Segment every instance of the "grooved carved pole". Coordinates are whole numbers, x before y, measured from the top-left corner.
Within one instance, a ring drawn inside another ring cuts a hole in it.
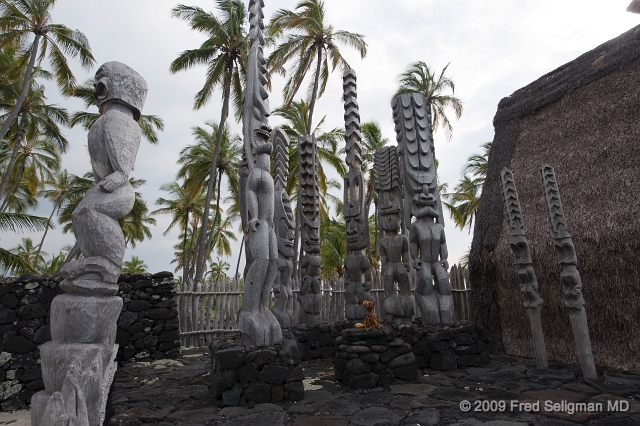
[[[347,69],[343,75],[343,86],[346,151],[346,162],[349,168],[347,173],[344,177],[344,196],[343,201],[346,226],[346,243],[347,254],[345,258],[345,315],[348,320],[363,320],[366,315],[366,310],[363,305],[363,301],[371,299],[371,266],[365,251],[369,245],[368,224],[365,215],[364,181],[361,169],[362,161],[362,153],[359,109],[357,99],[356,76],[354,69]]]
[[[300,290],[298,300],[302,307],[301,316],[301,322],[310,325],[318,324],[321,320],[320,256],[320,232],[319,189],[318,185],[316,140],[314,134],[299,139],[299,193],[302,211],[301,236],[301,247],[304,252],[300,263],[301,275]]]
[[[272,141],[274,148],[273,172],[275,189],[274,194],[274,220],[278,249],[278,264],[274,287],[274,293],[276,301],[272,311],[282,328],[288,328],[294,324],[293,309],[293,295],[290,283],[292,264],[295,222],[292,207],[286,190],[286,186],[289,174],[289,140],[285,132],[277,127],[272,133]]]
[[[395,97],[392,101],[393,116],[402,170],[404,199],[404,224],[409,228],[409,245],[413,269],[416,275],[416,304],[420,307],[423,325],[452,324],[454,316],[454,306],[448,272],[448,256],[440,196],[438,188],[429,103],[423,94],[415,93],[407,93]],[[415,222],[411,222],[412,217],[416,218]]]
[[[409,278],[410,265],[409,242],[407,237],[404,233],[399,233],[402,201],[402,190],[398,164],[398,154],[395,146],[387,146],[376,151],[374,155],[374,186],[378,194],[379,223],[383,233],[379,248],[385,293],[383,304],[386,321],[398,323],[411,323],[414,311]]]
[[[271,164],[270,157],[273,147],[269,140],[271,132],[268,122],[269,113],[268,94],[266,90],[265,61],[263,54],[264,39],[263,9],[265,3],[261,0],[251,0],[249,4],[250,40],[250,49],[248,57],[246,86],[243,95],[243,122],[244,156],[246,167],[241,173],[240,181],[242,188],[239,195],[245,199],[240,202],[247,254],[243,290],[243,302],[239,317],[238,329],[243,333],[245,346],[270,346],[282,340],[282,332],[280,324],[270,309],[271,292],[278,268],[278,253],[276,237],[274,229],[274,181],[271,175]]]
[[[510,245],[514,256],[514,262],[518,266],[517,273],[521,283],[521,290],[524,300],[524,306],[528,316],[532,333],[537,368],[548,368],[547,354],[543,334],[541,320],[541,310],[543,302],[538,293],[538,283],[532,264],[532,260],[528,242],[526,238],[521,209],[514,179],[511,171],[505,167],[501,172],[501,181],[510,229],[511,237]]]
[[[576,267],[577,259],[574,244],[567,228],[554,169],[548,165],[544,165],[541,170],[541,175],[544,194],[548,210],[550,223],[554,238],[554,247],[557,253],[559,262],[562,267],[561,279],[565,296],[565,305],[569,311],[569,315],[577,350],[578,357],[584,378],[591,379],[597,379],[597,374],[594,363],[584,300],[582,293],[582,283],[580,275]]]

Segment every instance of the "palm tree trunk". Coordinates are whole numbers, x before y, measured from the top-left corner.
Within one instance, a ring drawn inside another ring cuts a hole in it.
[[[36,257],[38,257],[40,253],[45,239],[49,228],[48,225],[45,229],[43,236],[39,245],[36,253]],[[49,217],[49,223],[51,223],[52,219],[57,207],[58,207],[60,203],[57,203],[54,207]]]
[[[189,209],[187,209],[185,217],[184,226],[183,250],[183,288],[187,278],[188,268],[186,258],[187,254],[186,253],[186,249],[187,233],[189,222],[188,224],[189,213]]]
[[[203,277],[206,264],[206,252],[205,248],[206,242],[206,231],[208,228],[208,217],[210,209],[210,205],[213,193],[213,184],[217,169],[217,161],[221,148],[221,144],[223,131],[228,114],[230,89],[233,70],[233,62],[230,62],[224,78],[223,105],[221,116],[216,139],[216,145],[211,163],[203,216],[201,229],[203,230],[198,237],[195,283],[196,287],[199,287],[199,283]]]
[[[206,251],[207,255],[215,248],[215,243],[219,242],[221,229],[218,230],[218,238],[216,241],[212,241],[216,235],[215,231],[215,227],[220,219],[220,212],[219,205],[220,207],[221,186],[221,182],[223,171],[222,169],[219,169],[217,180],[217,194],[216,209],[216,213],[212,227],[212,232],[211,237],[208,242],[206,247]]]
[[[26,124],[26,117],[23,116],[19,123],[15,141],[11,157],[7,168],[4,174],[2,181],[0,185],[0,200],[2,200],[7,186],[11,177],[17,158],[21,143],[22,138]]]
[[[315,106],[318,89],[319,83],[319,77],[321,64],[322,52],[322,45],[319,45],[317,55],[317,63],[314,83],[312,96],[310,105],[309,110],[309,114],[307,128],[307,134],[311,134],[312,124],[312,118]]]
[[[19,96],[15,104],[6,120],[0,129],[0,141],[3,140],[8,132],[11,125],[16,118],[26,97],[31,84],[31,78],[34,67],[39,45],[41,35],[37,34],[32,45],[30,59],[25,73],[25,77],[23,83]],[[0,187],[0,199],[2,199],[6,185],[5,180],[7,179],[3,179],[3,183]],[[7,172],[14,166],[10,164]]]

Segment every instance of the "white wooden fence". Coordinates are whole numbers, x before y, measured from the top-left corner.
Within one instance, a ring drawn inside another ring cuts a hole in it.
[[[205,283],[197,288],[193,288],[186,284],[176,293],[180,315],[181,341],[182,346],[207,346],[216,335],[238,331],[237,317],[242,299],[241,282],[228,278],[220,281]],[[321,281],[322,307],[322,321],[335,322],[344,321],[345,292],[343,279],[323,280]],[[454,300],[456,320],[469,319],[470,314],[469,299],[470,288],[467,274],[462,273],[460,266],[453,265],[450,275]],[[370,291],[375,308],[375,313],[380,320],[384,321],[384,314],[380,308],[384,297],[384,286],[379,274],[373,274],[372,279],[372,287]],[[294,299],[294,318],[299,319],[300,306],[297,302],[299,287],[299,280],[292,280],[292,288]],[[415,308],[416,317],[421,315]],[[272,295],[272,304],[276,301]]]

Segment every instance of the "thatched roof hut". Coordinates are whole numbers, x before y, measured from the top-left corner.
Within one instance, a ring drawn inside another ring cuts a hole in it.
[[[470,258],[470,277],[472,288],[472,315],[474,320],[491,330],[494,341],[493,351],[533,358],[532,339],[509,243],[510,239],[499,174],[503,167],[511,168],[516,183],[540,294],[544,301],[542,312],[543,331],[550,360],[577,363],[576,351],[560,280],[560,272],[541,184],[540,169],[545,162],[555,168],[568,229],[573,236],[581,275],[593,350],[596,365],[640,372],[640,176],[640,40],[633,36],[636,27],[549,73],[501,101],[494,119],[495,135],[489,158],[489,167],[475,226]]]

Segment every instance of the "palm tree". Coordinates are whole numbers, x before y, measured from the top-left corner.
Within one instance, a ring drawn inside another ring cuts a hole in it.
[[[217,261],[211,264],[211,277],[214,282],[218,281],[222,278],[226,278],[226,271],[228,271],[230,267],[228,263],[217,257]]]
[[[164,131],[164,122],[160,117],[153,115],[148,115],[142,114],[137,122],[142,132],[142,136],[154,145],[158,142],[158,138],[157,131]],[[70,126],[81,125],[87,131],[92,127],[96,120],[100,117],[100,113],[93,113],[86,111],[79,111],[72,114],[69,122]],[[85,105],[85,109],[88,109],[95,104],[93,96],[93,80],[87,80],[80,86],[75,89],[73,96],[83,101]]]
[[[136,274],[143,273],[147,271],[148,267],[143,260],[139,259],[137,256],[133,255],[131,260],[123,262],[121,269],[121,273]]]
[[[56,0],[0,0],[0,48],[10,45],[21,45],[32,33],[34,37],[33,42],[25,51],[29,56],[20,93],[11,111],[0,129],[0,142],[4,139],[10,127],[16,118],[31,86],[33,70],[36,64],[36,57],[40,63],[47,54],[53,68],[57,83],[64,95],[72,95],[76,85],[75,78],[67,62],[66,55],[78,59],[85,70],[90,70],[95,62],[90,50],[88,41],[84,34],[77,30],[72,30],[61,24],[53,24],[50,12],[54,5]],[[3,188],[0,192],[0,199],[3,194]]]
[[[35,196],[44,186],[45,182],[52,180],[56,172],[58,172],[61,164],[61,158],[54,144],[49,139],[43,138],[32,140],[28,140],[23,144],[16,161],[18,167],[14,176],[12,176],[13,183],[0,207],[0,211],[6,211],[9,205],[10,197],[7,195],[14,194],[17,188],[20,183],[26,183],[28,187],[29,192]]]
[[[187,266],[189,263],[186,258],[187,254],[187,242],[190,214],[198,220],[202,217],[202,211],[204,203],[204,195],[202,192],[202,186],[193,186],[190,191],[186,189],[186,185],[181,185],[175,181],[161,185],[160,190],[168,192],[173,197],[169,199],[161,198],[156,199],[155,205],[164,206],[152,212],[151,215],[168,214],[172,214],[172,221],[162,235],[166,235],[176,224],[182,223],[183,241],[179,267],[184,267],[183,276],[186,281],[188,271]]]
[[[298,195],[299,175],[299,159],[298,142],[307,132],[309,120],[310,106],[306,101],[302,100],[292,103],[289,107],[283,106],[274,110],[271,115],[280,116],[288,121],[282,126],[282,130],[286,133],[290,140],[289,153],[289,175],[286,190],[292,202],[297,200],[296,215],[296,224],[294,238],[294,253],[298,252],[301,225],[300,208]],[[326,117],[323,117],[316,126],[313,133],[317,135],[317,154],[319,163],[318,172],[318,179],[320,194],[321,217],[328,217],[327,210],[328,199],[338,203],[340,201],[327,192],[329,188],[340,189],[340,183],[334,180],[328,179],[324,169],[325,164],[334,168],[339,175],[343,176],[346,172],[346,168],[342,159],[338,154],[337,149],[338,143],[344,139],[344,130],[337,127],[325,133],[321,128]],[[294,255],[293,274],[297,275],[298,260]]]
[[[275,41],[284,38],[283,42],[276,47],[267,60],[267,67],[271,76],[274,72],[285,75],[284,66],[287,62],[295,61],[285,85],[284,92],[285,106],[290,106],[298,91],[307,73],[311,68],[315,59],[315,69],[308,89],[309,117],[305,134],[311,134],[313,114],[316,100],[324,93],[329,75],[329,60],[331,64],[331,72],[338,66],[341,72],[350,68],[335,42],[341,43],[354,48],[360,53],[361,58],[366,57],[367,45],[362,35],[341,30],[337,31],[325,21],[325,8],[323,0],[302,0],[296,6],[294,11],[282,9],[277,10],[271,19],[268,29],[268,34]]]
[[[187,146],[181,150],[177,163],[181,166],[176,177],[184,179],[187,188],[202,188],[210,178],[210,161],[216,149],[216,142],[219,125],[213,121],[209,121],[205,124],[211,130],[198,126],[192,129],[196,144]],[[223,175],[227,178],[229,188],[236,191],[239,184],[239,166],[241,155],[243,151],[242,138],[236,134],[232,134],[229,126],[225,125],[223,130],[216,164],[217,172],[213,177],[215,187],[217,183],[216,212],[220,211],[221,184]],[[218,222],[218,216],[214,216],[214,223]],[[206,244],[210,244],[209,240]]]
[[[173,16],[188,21],[192,29],[206,34],[208,38],[199,48],[183,51],[172,63],[169,70],[173,73],[188,69],[195,65],[207,64],[208,68],[204,87],[195,95],[194,110],[204,106],[210,98],[214,88],[221,85],[223,91],[221,116],[216,137],[216,145],[210,164],[209,176],[215,176],[218,156],[221,148],[222,134],[227,119],[232,88],[237,119],[241,116],[242,102],[241,71],[243,71],[249,45],[245,28],[246,12],[244,4],[238,0],[217,0],[217,8],[222,16],[222,20],[196,6],[177,5],[173,10]],[[195,283],[199,283],[203,277],[206,264],[205,259],[205,231],[199,234],[197,249],[197,257]],[[208,230],[209,213],[213,192],[214,179],[209,179],[205,199],[202,228]]]
[[[454,96],[455,86],[454,82],[448,77],[444,75],[449,65],[449,63],[444,67],[439,76],[433,71],[422,61],[418,61],[411,65],[406,72],[402,73],[399,78],[400,87],[394,96],[406,93],[420,93],[425,96],[431,107],[431,122],[432,130],[436,131],[438,127],[443,127],[449,140],[451,139],[453,130],[452,126],[445,112],[446,108],[453,108],[456,116],[459,119],[463,111],[462,101]],[[448,89],[451,89],[451,95],[446,95],[442,93]]]
[[[346,227],[343,216],[339,215],[338,218],[324,218],[321,222],[320,231],[322,243],[320,256],[321,258],[321,276],[328,278],[333,278],[335,273],[340,279],[344,274],[344,260],[346,253]]]
[[[443,197],[450,202],[442,202],[448,209],[455,225],[461,229],[468,227],[470,234],[480,202],[480,196],[488,168],[488,158],[492,142],[488,142],[482,145],[484,152],[483,154],[475,154],[469,157],[463,171],[463,176],[460,182],[457,184],[452,193],[445,193]]]
[[[41,266],[45,263],[42,253],[38,252],[31,239],[32,238],[22,238],[22,243],[15,248],[10,250],[11,253],[21,258],[24,262],[23,267],[18,267],[13,269],[13,272],[20,275],[38,271]]]
[[[23,139],[29,142],[42,137],[48,139],[59,155],[67,151],[68,142],[61,132],[58,124],[67,125],[69,120],[67,111],[54,105],[46,105],[45,87],[34,82],[27,95],[23,100],[18,110],[19,118],[11,127],[9,135],[13,141],[13,147],[7,161],[7,165],[0,184],[0,199],[7,199],[6,190],[13,175],[21,175],[14,170],[20,149],[23,145]],[[8,110],[14,102],[12,97],[2,97],[0,101],[0,109]],[[33,75],[47,78],[48,74],[37,67]],[[9,147],[9,144],[3,145],[3,150]],[[0,118],[7,119],[7,113]]]
[[[50,222],[47,218],[28,215],[20,213],[6,213],[0,212],[0,232],[7,232],[40,231],[51,226]],[[32,270],[28,262],[20,256],[0,247],[0,268],[4,271]]]
[[[218,256],[228,256],[232,255],[230,241],[237,241],[236,235],[231,231],[232,225],[230,217],[226,217],[223,221],[219,212],[216,214],[213,222],[214,226],[209,231],[210,237],[207,239],[211,242],[206,247],[211,247],[211,251],[215,250]]]
[[[51,258],[45,261],[44,265],[42,267],[40,272],[44,274],[48,274],[52,275],[56,273],[60,268],[63,264],[68,254],[68,251],[62,250],[56,255],[52,254]]]

